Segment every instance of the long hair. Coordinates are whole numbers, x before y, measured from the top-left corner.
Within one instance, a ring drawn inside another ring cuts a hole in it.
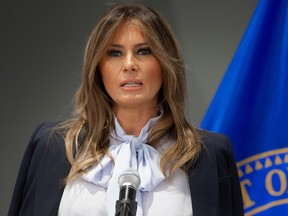
[[[121,24],[130,22],[138,26],[141,30],[154,56],[158,59],[162,69],[163,82],[158,97],[158,101],[163,108],[164,113],[162,117],[153,127],[149,135],[148,144],[155,147],[161,138],[169,134],[174,144],[162,154],[160,164],[161,170],[166,177],[173,173],[178,168],[185,169],[194,163],[201,149],[201,143],[194,128],[190,126],[185,117],[186,83],[184,61],[176,38],[170,26],[160,14],[153,9],[142,4],[116,4],[109,8],[93,30],[89,38],[85,51],[82,72],[82,82],[75,96],[75,109],[73,117],[60,126],[65,129],[65,144],[67,157],[71,165],[71,169],[67,181],[86,172],[95,164],[100,163],[101,159],[105,154],[109,154],[108,150],[109,146],[109,136],[114,127],[114,123],[111,98],[107,93],[104,87],[99,70],[99,62],[105,53],[115,34],[118,28]],[[165,172],[168,168],[169,172]]]

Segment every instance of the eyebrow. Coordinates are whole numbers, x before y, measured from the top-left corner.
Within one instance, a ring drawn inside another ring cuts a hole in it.
[[[111,44],[109,47],[124,48],[124,45],[120,44]],[[145,42],[143,43],[139,43],[135,44],[135,47],[140,47],[149,45]]]

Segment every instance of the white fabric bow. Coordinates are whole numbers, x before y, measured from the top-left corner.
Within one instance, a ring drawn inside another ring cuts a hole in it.
[[[159,165],[159,155],[158,151],[146,143],[149,133],[150,128],[154,125],[161,116],[150,119],[142,129],[138,137],[129,135],[126,134],[115,117],[115,130],[110,137],[110,145],[109,150],[111,155],[114,159],[115,163],[114,168],[112,160],[108,156],[104,156],[100,164],[93,166],[90,171],[85,174],[82,178],[87,181],[103,187],[107,188],[107,206],[108,216],[115,216],[115,207],[116,201],[119,197],[119,192],[118,177],[128,168],[132,168],[138,170],[141,181],[139,188],[136,195],[136,200],[138,203],[137,212],[136,216],[142,216],[143,214],[142,191],[151,191],[161,182],[165,179]]]

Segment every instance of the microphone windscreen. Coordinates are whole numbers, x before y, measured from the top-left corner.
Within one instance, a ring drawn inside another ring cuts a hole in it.
[[[140,185],[141,182],[139,174],[136,169],[129,168],[125,170],[124,171],[119,177],[118,182],[120,188],[125,185],[127,185],[132,186],[136,191]]]

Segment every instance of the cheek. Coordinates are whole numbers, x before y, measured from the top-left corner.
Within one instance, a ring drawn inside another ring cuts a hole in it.
[[[102,72],[102,80],[105,88],[108,93],[112,90],[115,85],[115,75],[114,77],[111,73],[107,72],[103,71],[105,72]]]
[[[115,71],[115,69],[112,64],[108,63],[109,62],[104,62],[106,63],[100,64],[100,71],[103,83],[105,87],[105,88],[109,86],[112,81],[113,83],[113,79],[115,76],[113,75],[113,71]]]
[[[148,70],[151,71],[149,75],[149,78],[152,84],[153,82],[155,85],[156,86],[160,85],[160,87],[161,87],[163,80],[162,71],[161,67],[158,63],[157,61],[157,65],[155,62],[152,67]]]
[[[104,89],[106,90],[109,95],[110,95],[110,91],[111,91],[109,88],[111,85],[112,87],[111,82],[112,82],[109,78],[107,73],[105,71],[101,71],[101,76]]]

